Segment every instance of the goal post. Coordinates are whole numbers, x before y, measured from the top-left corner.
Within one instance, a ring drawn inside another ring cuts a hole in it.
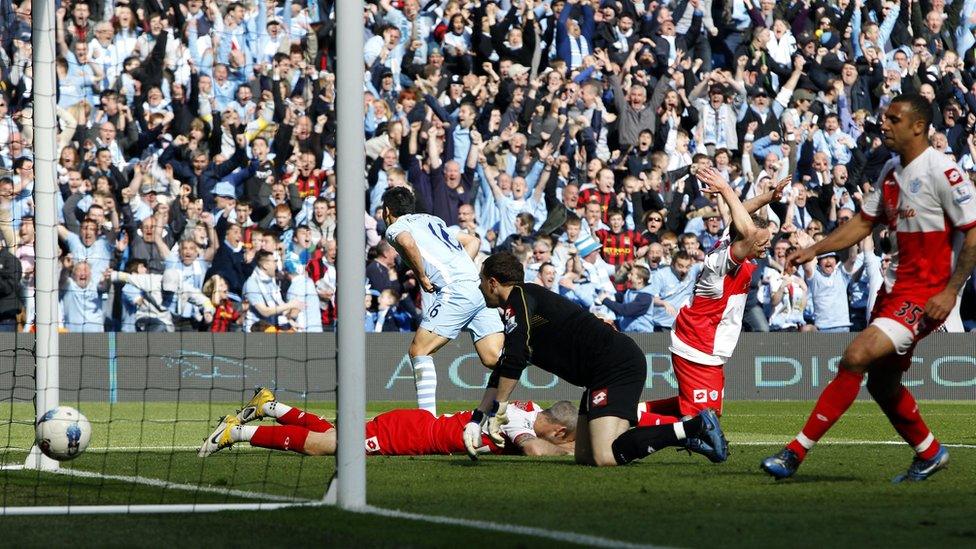
[[[360,216],[365,210],[365,139],[362,127],[364,117],[363,68],[362,52],[364,48],[363,20],[364,0],[344,0],[336,4],[337,36],[337,176],[339,182],[337,192],[337,244],[342,256],[337,260],[338,322],[338,381],[343,389],[338,394],[338,430],[336,471],[338,484],[337,503],[348,510],[366,506],[365,437],[365,331],[362,319],[365,315],[363,292],[365,274],[364,219]]]
[[[55,6],[53,0],[38,0],[32,4],[32,44],[34,151],[36,225],[43,229],[36,232],[36,328],[36,420],[40,420],[44,413],[59,404],[59,344],[57,328],[58,310],[57,238],[56,193],[59,192],[55,167],[57,150],[56,102],[55,37]],[[25,463],[26,468],[54,471],[59,468],[59,463],[43,455],[35,444]]]

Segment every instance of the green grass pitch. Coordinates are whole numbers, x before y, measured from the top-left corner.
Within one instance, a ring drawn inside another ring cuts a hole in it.
[[[888,481],[910,463],[912,452],[903,444],[877,444],[899,439],[873,403],[857,402],[803,466],[795,479],[776,483],[758,471],[758,462],[796,434],[811,406],[810,402],[729,402],[722,421],[733,449],[728,463],[713,466],[701,457],[666,449],[628,468],[600,469],[575,466],[570,458],[485,457],[475,464],[464,456],[368,458],[368,502],[375,506],[426,514],[522,525],[644,544],[690,547],[787,545],[799,547],[848,546],[973,546],[976,542],[976,403],[922,403],[923,415],[943,442],[951,445],[951,467],[925,483],[895,486]],[[94,422],[94,434],[89,450],[66,467],[121,477],[159,478],[175,484],[166,489],[131,482],[21,471],[0,471],[0,506],[127,503],[247,502],[240,492],[267,494],[279,498],[319,499],[334,468],[334,458],[308,458],[239,446],[201,461],[193,449],[210,430],[216,415],[233,411],[235,405],[171,403],[122,404],[82,403],[78,407]],[[86,546],[262,546],[459,547],[549,547],[563,544],[552,540],[350,513],[322,507],[268,511],[184,515],[0,517],[1,545],[22,547],[59,545]],[[5,407],[0,412],[0,440],[15,448],[0,451],[3,464],[21,463],[32,438],[29,407]],[[413,403],[371,404],[369,414]],[[310,405],[311,410],[331,418],[332,404]],[[472,403],[442,403],[441,411],[466,409]]]

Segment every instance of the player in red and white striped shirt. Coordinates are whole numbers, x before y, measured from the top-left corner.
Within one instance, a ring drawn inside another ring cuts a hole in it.
[[[940,445],[922,419],[913,396],[900,380],[911,364],[913,347],[926,335],[940,328],[954,307],[959,292],[976,266],[976,190],[953,160],[929,146],[928,138],[931,121],[931,103],[918,95],[902,95],[895,98],[884,115],[881,128],[887,148],[899,154],[885,165],[873,193],[865,200],[863,211],[818,243],[791,255],[788,260],[797,265],[811,261],[816,255],[846,248],[871,235],[874,225],[882,222],[888,227],[895,249],[872,313],[873,323],[856,337],[843,354],[836,377],[824,389],[802,431],[781,452],[762,461],[761,468],[776,479],[792,476],[813,446],[846,411],[858,395],[864,375],[868,374],[867,389],[902,437],[917,453],[907,472],[895,477],[894,482],[924,480],[948,464],[948,451]],[[953,267],[952,239],[956,230],[965,233],[965,241]]]
[[[698,177],[706,186],[706,192],[720,194],[730,209],[732,221],[729,237],[721,241],[707,254],[690,303],[679,311],[671,336],[671,360],[679,391],[679,396],[647,403],[640,424],[649,425],[677,422],[683,416],[693,415],[706,408],[711,408],[721,413],[724,390],[724,365],[732,355],[741,331],[743,313],[753,271],[756,267],[752,260],[764,256],[770,245],[771,234],[768,228],[768,221],[750,214],[780,197],[790,178],[785,178],[773,189],[743,204],[726,180],[715,170],[709,168],[698,171]],[[689,449],[698,451],[692,444]]]
[[[309,455],[334,455],[336,448],[336,432],[333,424],[319,416],[277,401],[272,391],[262,387],[237,415],[227,415],[211,436],[205,439],[198,455],[205,457],[239,442],[247,441],[254,446]],[[365,424],[365,450],[368,455],[440,455],[463,454],[467,452],[462,434],[472,415],[471,411],[435,416],[423,409],[399,409],[381,413]],[[483,430],[481,453],[541,456],[570,455],[574,452],[577,407],[568,401],[559,401],[547,410],[530,401],[512,401],[507,409],[508,421],[500,430],[506,444],[499,446]],[[274,419],[278,425],[245,425],[264,418]]]

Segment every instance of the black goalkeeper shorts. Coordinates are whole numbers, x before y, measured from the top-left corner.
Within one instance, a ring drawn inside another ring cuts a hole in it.
[[[631,341],[629,345],[624,345],[601,357],[600,364],[596,366],[597,372],[593,380],[584,391],[580,403],[579,414],[585,416],[591,421],[599,417],[610,416],[626,419],[632,426],[637,424],[637,407],[646,382],[647,372],[647,364],[644,354],[636,344]]]

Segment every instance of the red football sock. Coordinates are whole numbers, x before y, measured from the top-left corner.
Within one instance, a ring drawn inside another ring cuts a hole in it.
[[[305,442],[310,431],[303,427],[291,425],[286,425],[282,426],[259,426],[249,441],[251,445],[266,448],[304,453]]]
[[[287,413],[275,419],[279,424],[284,425],[300,426],[314,432],[325,432],[334,427],[331,423],[314,414],[293,407]]]
[[[638,421],[638,426],[640,427],[670,424],[676,423],[680,421],[679,417],[668,415],[649,412],[641,414]]]
[[[825,387],[803,429],[794,440],[788,444],[787,448],[794,451],[801,460],[805,458],[806,452],[814,446],[847,410],[857,397],[864,376],[841,368],[835,378]]]
[[[884,402],[878,401],[878,404],[902,438],[914,448],[920,458],[927,460],[935,456],[940,449],[940,444],[934,437],[921,417],[916,401],[907,388],[902,385],[896,395]]]
[[[645,402],[646,412],[669,416],[673,416],[676,418],[681,416],[678,396]]]

